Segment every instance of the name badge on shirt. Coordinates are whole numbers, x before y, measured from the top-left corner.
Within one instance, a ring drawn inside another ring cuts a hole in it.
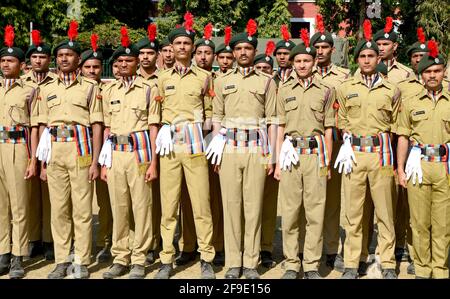
[[[236,86],[234,85],[228,85],[223,88],[226,90],[228,90],[236,88]]]
[[[295,101],[296,99],[296,97],[294,96],[292,97],[287,98],[286,97],[285,102],[288,103],[292,101]]]
[[[347,99],[352,99],[350,98],[358,97],[358,94],[356,93],[352,94],[349,94],[347,97]]]
[[[175,86],[173,85],[169,85],[171,86],[167,86],[166,85],[165,90],[175,90]]]
[[[47,101],[50,101],[57,98],[57,95],[54,95],[47,97]]]
[[[110,102],[111,105],[118,104],[120,104],[120,100],[114,100]]]
[[[425,114],[425,111],[423,110],[419,110],[421,111],[417,111],[413,112],[413,116],[415,116]]]

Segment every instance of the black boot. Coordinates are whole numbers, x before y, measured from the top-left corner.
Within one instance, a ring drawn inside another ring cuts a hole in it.
[[[25,272],[23,267],[22,264],[22,257],[12,255],[11,264],[9,274],[10,279],[20,279],[24,277],[25,276]]]
[[[55,260],[54,251],[54,246],[53,242],[43,242],[43,252],[45,259],[45,260],[49,261],[53,261]]]
[[[179,256],[175,261],[175,263],[178,267],[179,266],[185,265],[192,261],[194,261],[196,257],[196,253],[195,251],[191,252],[186,252],[182,251]]]
[[[41,240],[36,240],[38,241],[33,241],[29,242],[29,257],[32,258],[39,257],[37,256],[43,255],[44,251],[43,248],[43,244]]]
[[[6,253],[8,254],[4,254],[0,255],[0,275],[4,275],[4,274],[8,273],[10,267],[11,259],[11,253]]]

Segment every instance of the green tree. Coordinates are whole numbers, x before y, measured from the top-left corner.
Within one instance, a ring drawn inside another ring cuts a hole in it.
[[[280,37],[280,29],[281,25],[286,24],[290,24],[290,19],[292,16],[288,9],[288,2],[285,0],[276,0],[271,2],[260,8],[260,15],[257,20],[259,27],[258,32],[259,36],[266,37]]]

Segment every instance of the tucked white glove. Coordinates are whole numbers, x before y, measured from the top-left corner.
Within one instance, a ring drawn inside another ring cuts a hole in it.
[[[220,165],[221,160],[226,141],[226,129],[222,128],[217,135],[213,137],[206,150],[205,154],[207,158],[208,159],[212,157],[211,162],[211,164]]]
[[[99,155],[99,159],[98,161],[101,166],[106,166],[107,168],[111,168],[112,164],[112,143],[110,139],[107,139],[104,143],[102,147],[101,151]]]
[[[156,153],[162,155],[160,156],[169,155],[173,150],[173,145],[170,125],[166,124],[164,124],[159,131],[156,140]]]
[[[417,147],[413,147],[410,152],[405,168],[406,178],[408,180],[412,177],[412,181],[414,186],[416,182],[416,176],[417,176],[419,184],[421,184],[422,183],[423,175],[421,167],[421,160],[422,158],[421,149]]]
[[[293,146],[292,141],[291,143],[292,137],[290,136],[286,136],[284,142],[283,142],[281,147],[279,160],[280,168],[285,171],[289,169],[290,170],[291,170],[292,164],[297,165],[299,158],[298,154]]]
[[[344,142],[340,149],[334,165],[334,169],[338,168],[338,172],[340,173],[344,172],[344,174],[348,174],[352,172],[352,160],[356,165],[356,159],[351,145],[352,137],[350,134],[346,133],[345,132],[343,138]]]
[[[50,160],[51,156],[51,136],[49,128],[45,128],[40,138],[36,152],[36,157],[37,157],[39,161],[43,161],[47,163],[48,164]]]

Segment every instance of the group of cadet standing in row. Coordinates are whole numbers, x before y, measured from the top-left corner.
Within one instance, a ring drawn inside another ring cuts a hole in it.
[[[316,33],[310,38],[306,29],[301,32],[302,42],[297,45],[291,41],[287,25],[281,27],[282,39],[276,44],[269,41],[264,54],[256,55],[258,25],[251,19],[245,31],[232,36],[230,27],[226,27],[224,43],[216,47],[211,39],[212,24],[206,25],[203,38],[194,42],[193,16],[186,12],[184,25],[172,30],[163,42],[158,42],[155,24],[149,24],[147,36],[135,44],[131,43],[125,26],[121,30],[121,43],[110,59],[116,80],[108,84],[101,82],[102,52],[98,49],[96,33],[91,36],[91,49],[83,52],[77,40],[77,22],[71,22],[67,39],[52,49],[41,40],[38,31],[32,31],[33,43],[26,53],[13,45],[14,33],[12,26],[5,27],[5,48],[0,51],[2,78],[0,82],[1,119],[0,138],[0,275],[8,273],[11,278],[24,278],[23,257],[43,253],[46,259],[55,260],[56,266],[47,278],[60,279],[72,274],[76,278],[88,278],[92,249],[92,198],[95,190],[99,208],[99,226],[95,254],[99,262],[114,261],[103,277],[110,280],[128,273],[130,278],[145,278],[145,265],[154,262],[159,251],[161,266],[155,277],[166,279],[173,275],[173,264],[184,265],[196,259],[196,249],[200,254],[201,279],[216,278],[212,264],[227,266],[226,278],[259,278],[258,265],[270,268],[275,265],[272,255],[278,200],[281,211],[285,278],[298,278],[301,267],[307,279],[322,278],[318,270],[324,252],[326,265],[343,273],[342,278],[357,278],[367,273],[367,263],[374,222],[378,228],[378,246],[383,278],[397,278],[396,261],[409,256],[408,272],[419,278],[448,278],[449,226],[449,200],[450,86],[444,77],[446,63],[433,40],[427,43],[422,30],[418,28],[418,41],[407,50],[413,70],[401,64],[394,57],[398,44],[391,18],[387,18],[385,27],[372,36],[370,20],[364,22],[364,37],[353,50],[359,67],[355,74],[331,63],[334,41],[318,14]],[[180,223],[179,254],[177,258],[173,241]],[[58,74],[48,71],[52,52],[56,59]],[[20,77],[25,58],[31,61],[31,71]],[[219,71],[211,71],[215,56],[219,65]],[[340,241],[340,226],[345,232],[345,241]],[[273,72],[273,53],[279,69]],[[157,68],[158,54],[163,64]]]

